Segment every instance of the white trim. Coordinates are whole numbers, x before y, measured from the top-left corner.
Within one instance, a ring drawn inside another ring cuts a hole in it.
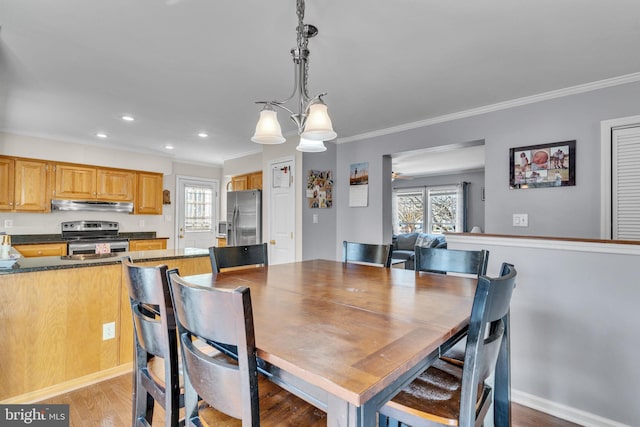
[[[517,390],[512,390],[511,397],[513,402],[554,416],[586,427],[630,427],[625,424],[621,423],[584,411],[551,401]]]
[[[640,81],[640,72],[575,86],[511,100],[477,108],[401,125],[343,138],[336,139],[336,144],[344,143],[391,134],[408,130],[429,126],[435,124],[451,121],[516,107],[539,102],[563,97],[592,91],[619,85]]]
[[[601,168],[600,172],[601,182],[601,230],[600,234],[602,239],[611,239],[611,225],[612,221],[611,214],[611,156],[612,132],[615,128],[638,124],[640,124],[640,115],[601,121]]]
[[[557,240],[551,237],[547,238],[535,238],[500,236],[485,236],[481,234],[446,234],[446,239],[449,244],[459,243],[479,245],[491,245],[507,247],[518,247],[530,249],[547,249],[580,252],[633,255],[640,255],[640,244],[623,244],[599,242]]]

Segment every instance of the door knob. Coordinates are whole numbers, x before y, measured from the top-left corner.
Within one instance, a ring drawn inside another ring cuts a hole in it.
[[[276,243],[276,241],[274,240],[270,240],[270,245],[275,245]]]

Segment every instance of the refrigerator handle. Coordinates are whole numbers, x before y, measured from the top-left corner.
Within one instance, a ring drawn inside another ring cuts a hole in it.
[[[237,206],[234,206],[234,208],[232,218],[232,236],[233,238],[231,244],[235,246],[239,245],[238,244],[238,216],[239,210]]]

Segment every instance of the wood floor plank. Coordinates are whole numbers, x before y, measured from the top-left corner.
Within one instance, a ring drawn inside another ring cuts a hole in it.
[[[65,403],[70,405],[70,427],[126,427],[131,425],[132,399],[132,374],[125,374],[75,391],[50,398],[38,403],[47,404]],[[270,413],[262,426],[301,426],[297,420],[306,419],[304,427],[318,427],[326,425],[326,418],[320,410],[315,413],[300,412],[296,413],[278,412],[278,402],[282,401],[283,397],[278,387],[274,386],[264,391],[268,397],[261,400],[261,409]],[[513,427],[579,427],[578,425],[520,405],[513,404]],[[153,427],[162,427],[164,411],[157,404],[154,412]],[[241,425],[231,418],[219,417],[227,420],[217,425],[230,426],[236,426]],[[287,417],[292,417],[290,422],[285,421]],[[270,387],[268,382],[264,387]]]

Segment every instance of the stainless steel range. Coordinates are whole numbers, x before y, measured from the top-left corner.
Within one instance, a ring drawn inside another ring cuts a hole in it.
[[[61,223],[61,232],[63,240],[68,240],[68,255],[81,254],[94,254],[101,250],[108,249],[108,252],[125,252],[129,250],[129,239],[118,237],[119,223],[111,221],[70,221]]]

